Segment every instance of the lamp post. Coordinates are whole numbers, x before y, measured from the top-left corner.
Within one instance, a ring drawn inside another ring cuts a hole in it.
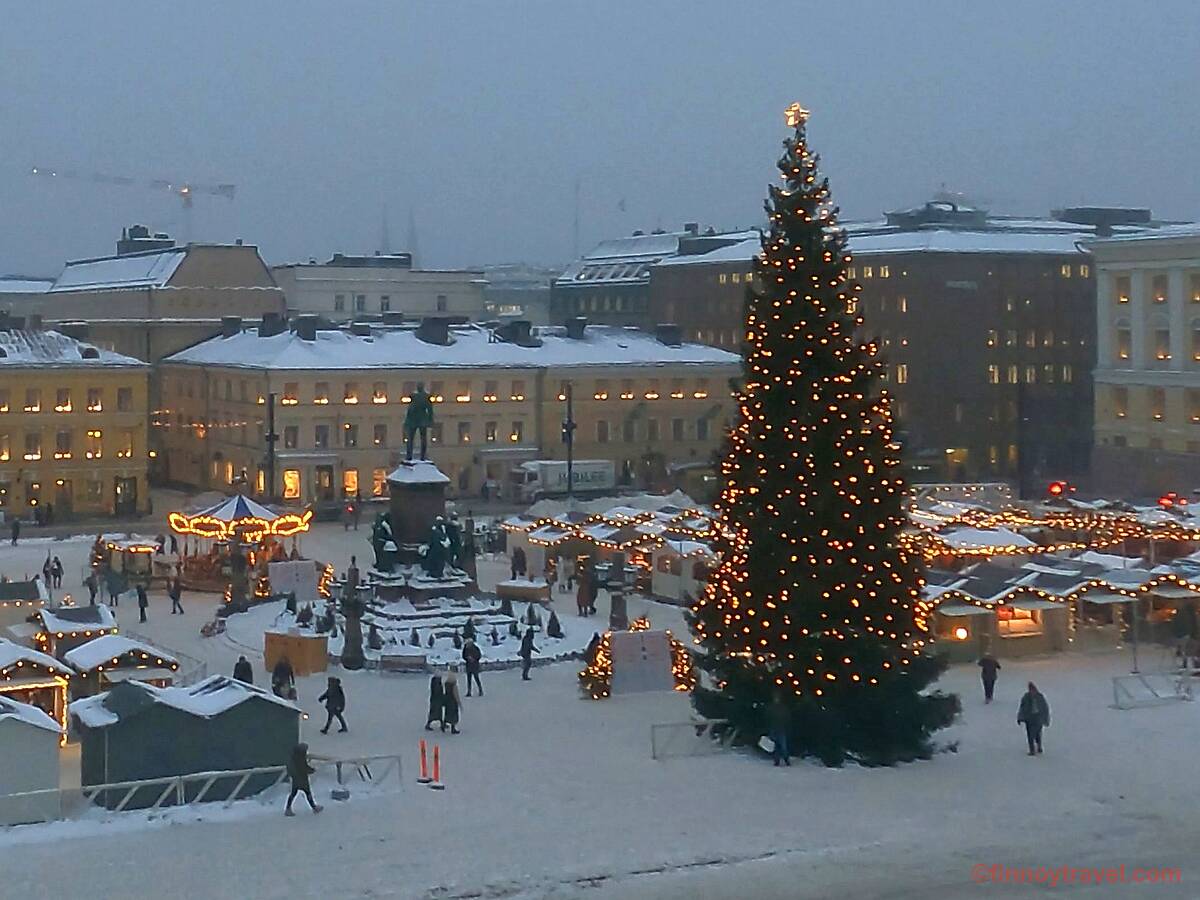
[[[574,435],[577,425],[573,417],[573,385],[568,382],[565,386],[565,394],[566,412],[562,427],[562,440],[566,447],[567,481],[567,495],[568,507],[573,503],[573,451]]]
[[[267,472],[266,498],[268,503],[273,502],[275,495],[276,456],[275,451],[278,435],[275,430],[275,404],[276,394],[272,392],[267,394],[267,418],[265,439],[267,448],[266,468]]]

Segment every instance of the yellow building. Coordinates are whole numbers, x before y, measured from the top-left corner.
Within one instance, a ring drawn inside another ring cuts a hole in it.
[[[50,506],[55,521],[78,515],[128,515],[148,511],[147,462],[148,365],[136,359],[105,350],[55,331],[0,329],[0,507],[7,517],[29,518]]]
[[[1097,363],[1095,371],[1095,442],[1093,472],[1097,489],[1130,494],[1189,493],[1200,486],[1200,225],[1176,225],[1137,235],[1114,237],[1089,243],[1097,272]]]
[[[419,327],[357,323],[346,330],[317,330],[315,317],[303,316],[288,330],[275,319],[251,330],[229,321],[223,334],[167,358],[162,365],[164,469],[172,482],[198,488],[241,487],[266,495],[266,397],[276,395],[276,495],[295,502],[326,504],[357,494],[363,497],[386,494],[386,474],[404,458],[403,422],[409,395],[422,382],[436,403],[431,456],[452,480],[451,492],[466,497],[484,489],[508,491],[513,467],[528,460],[566,458],[561,436],[567,384],[573,387],[577,459],[611,459],[621,481],[646,486],[662,486],[668,473],[682,466],[706,464],[720,444],[732,407],[728,382],[740,373],[739,357],[715,348],[680,343],[668,328],[655,335],[631,329],[584,324],[534,329],[519,321],[495,330],[429,317]]]

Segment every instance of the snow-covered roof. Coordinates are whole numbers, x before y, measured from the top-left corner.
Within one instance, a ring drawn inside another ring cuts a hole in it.
[[[727,351],[690,342],[670,347],[640,329],[611,326],[588,326],[581,339],[568,338],[564,327],[535,327],[534,336],[541,339],[541,346],[526,346],[494,339],[490,330],[477,324],[451,327],[451,343],[447,346],[424,342],[413,328],[373,327],[371,335],[357,335],[341,330],[318,330],[315,341],[306,341],[291,331],[260,338],[256,329],[248,329],[230,337],[217,336],[166,358],[165,363],[280,370],[312,370],[522,368],[527,369],[628,366],[710,366],[733,367],[740,364],[740,357]]]
[[[948,546],[957,549],[993,547],[1036,547],[1035,542],[1024,536],[1005,528],[989,529],[981,529],[966,527],[960,527],[937,534],[938,539]]]
[[[85,343],[53,330],[14,330],[0,331],[0,368],[35,368],[58,367],[85,368],[132,367],[147,368],[147,364],[139,360]]]
[[[404,463],[399,466],[386,477],[389,482],[404,484],[448,484],[450,480],[433,462],[417,460],[410,463]]]
[[[983,231],[968,231],[952,229],[938,229],[878,234],[849,235],[848,249],[851,254],[911,253],[916,252],[941,253],[1042,254],[1072,255],[1081,253],[1077,243],[1086,236],[1086,232],[1049,233],[987,230]]]
[[[51,633],[77,633],[81,632],[114,629],[117,623],[111,609],[107,605],[99,604],[94,606],[71,606],[52,609],[41,608],[38,612],[44,630]]]
[[[35,727],[41,728],[59,734],[62,730],[61,725],[41,709],[33,705],[16,701],[6,696],[0,695],[0,721],[7,719],[18,720]]]
[[[666,266],[736,262],[750,262],[761,250],[761,240],[756,234],[754,237],[745,239],[729,245],[712,250],[706,253],[690,255],[677,255],[663,260],[657,265]]]
[[[88,672],[130,653],[143,656],[157,665],[178,665],[178,660],[154,646],[115,633],[94,639],[76,647],[64,654],[63,660],[80,672]]]
[[[26,646],[4,639],[0,638],[0,672],[4,672],[21,664],[33,664],[65,676],[70,676],[74,673],[67,667],[52,657]]]
[[[715,557],[716,553],[707,543],[687,540],[678,541],[674,540],[669,540],[654,550],[654,554],[661,553],[666,555]]]
[[[175,247],[123,255],[81,260],[67,262],[63,271],[50,289],[51,293],[105,289],[128,289],[166,286],[187,253],[187,248]]]
[[[1101,245],[1134,241],[1145,241],[1196,238],[1200,238],[1200,223],[1181,223],[1128,234],[1115,234],[1111,236],[1091,240],[1088,244]]]
[[[8,277],[0,277],[0,294],[11,293],[40,293],[48,291],[54,283],[54,279],[43,279]]]
[[[185,687],[159,687],[142,682],[131,681],[123,682],[111,691],[70,703],[69,711],[85,725],[94,728],[116,724],[121,716],[113,707],[123,707],[119,700],[114,704],[110,699],[118,692],[138,691],[147,704],[161,704],[201,718],[213,718],[248,700],[263,700],[299,713],[300,709],[294,704],[278,697],[264,688],[242,682],[224,675],[212,675],[194,685]]]

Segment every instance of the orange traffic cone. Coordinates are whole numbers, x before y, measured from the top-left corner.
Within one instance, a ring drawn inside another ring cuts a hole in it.
[[[429,784],[431,780],[429,776],[427,754],[426,741],[422,738],[419,743],[420,761],[420,777],[417,779],[419,784]]]
[[[435,743],[433,753],[433,776],[432,781],[429,785],[430,788],[436,790],[444,790],[444,785],[441,780],[440,773],[440,746]]]

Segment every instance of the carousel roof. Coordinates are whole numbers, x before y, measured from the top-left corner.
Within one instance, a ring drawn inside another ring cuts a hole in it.
[[[173,531],[183,534],[193,534],[210,539],[222,539],[230,537],[236,533],[249,532],[245,535],[254,541],[266,534],[284,537],[307,531],[312,517],[312,510],[306,510],[301,513],[277,512],[245,496],[239,494],[222,500],[218,503],[191,515],[175,512],[169,513],[168,522]]]
[[[196,517],[204,516],[226,522],[232,522],[244,519],[254,518],[271,521],[279,517],[276,512],[261,504],[240,494],[228,498],[207,509],[200,511]]]

